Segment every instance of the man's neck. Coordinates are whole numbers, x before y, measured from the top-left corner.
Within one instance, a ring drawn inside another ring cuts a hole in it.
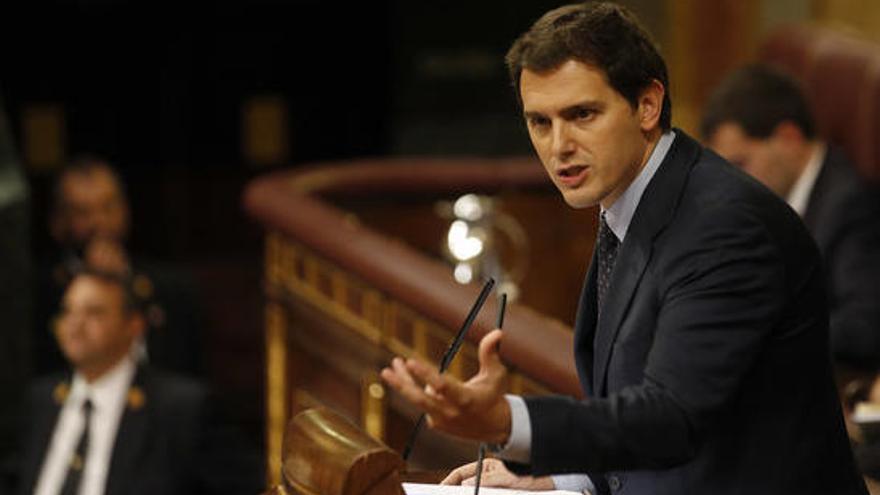
[[[795,171],[795,179],[800,178],[806,169],[819,147],[820,143],[815,140],[804,142],[804,146],[800,147],[795,153],[792,160]]]
[[[642,166],[639,172],[619,198],[607,208],[602,209],[606,214],[606,219],[610,228],[622,243],[643,194],[662,163],[665,159],[673,143],[675,136],[674,131],[670,131],[662,136],[651,147],[651,151],[647,160]]]
[[[76,368],[76,372],[82,376],[88,384],[92,384],[104,377],[121,364],[123,360],[129,357],[128,351],[119,355],[115,358],[101,363],[96,363],[92,365],[83,366]]]
[[[789,204],[799,215],[803,216],[806,212],[810,197],[819,173],[820,173],[825,154],[825,144],[819,141],[811,141],[809,146],[805,147],[809,150],[804,161],[792,183],[785,195],[783,196]]]
[[[631,176],[627,178],[627,183],[630,184],[636,179],[645,167],[654,151],[664,131],[658,127],[645,133],[646,144],[644,152],[639,165],[633,169]],[[603,209],[608,209],[619,199],[619,195],[614,195],[603,200],[600,204]]]

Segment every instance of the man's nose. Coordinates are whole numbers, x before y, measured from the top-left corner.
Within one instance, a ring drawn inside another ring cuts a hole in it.
[[[570,134],[569,126],[564,122],[557,125],[553,126],[552,145],[552,151],[555,157],[563,161],[569,157],[575,151],[575,144]]]
[[[75,312],[66,312],[57,316],[54,322],[56,332],[64,332],[68,334],[79,331],[83,325],[85,320],[82,314]]]

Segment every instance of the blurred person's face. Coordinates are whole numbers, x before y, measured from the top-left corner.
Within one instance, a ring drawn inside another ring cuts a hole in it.
[[[776,133],[765,139],[761,139],[750,137],[739,124],[727,122],[718,126],[714,133],[709,137],[709,145],[712,149],[731,163],[740,168],[761,182],[778,195],[785,199],[799,176],[800,169],[793,161],[784,140]]]
[[[95,276],[79,275],[69,284],[62,301],[62,310],[56,322],[56,336],[64,354],[72,366],[91,380],[99,377],[116,364],[130,351],[134,341],[144,330],[143,320],[136,313],[125,310],[123,289],[112,282],[103,280]]]
[[[64,179],[61,185],[61,215],[60,237],[65,241],[81,248],[95,237],[101,237],[121,242],[127,233],[129,218],[127,203],[117,182],[108,170],[96,168],[84,173],[70,173]]]
[[[520,79],[520,89],[526,122],[532,143],[550,178],[562,194],[565,201],[574,208],[583,208],[599,204],[608,207],[623,193],[642,168],[652,150],[649,144],[649,134],[657,130],[664,89],[658,82],[643,91],[636,109],[619,93],[608,84],[606,76],[601,70],[577,61],[571,60],[550,71],[539,73],[524,69]]]

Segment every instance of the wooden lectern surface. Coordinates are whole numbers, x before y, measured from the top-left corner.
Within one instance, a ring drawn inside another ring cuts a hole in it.
[[[369,436],[359,428],[340,415],[328,409],[318,408],[301,412],[290,421],[285,435],[282,466],[283,493],[306,495],[402,495],[400,472],[405,465],[401,457],[385,445]]]

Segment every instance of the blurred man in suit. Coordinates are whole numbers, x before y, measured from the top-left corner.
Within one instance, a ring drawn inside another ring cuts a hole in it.
[[[504,396],[505,368],[497,348],[504,336],[500,329],[484,335],[479,348],[480,371],[464,383],[417,359],[395,359],[381,374],[389,385],[428,413],[429,424],[446,432],[491,443],[511,471],[536,478],[514,478],[546,487],[546,474],[587,473],[574,488],[602,494],[660,495],[697,494],[865,494],[865,486],[855,470],[830,369],[827,312],[819,251],[796,215],[776,196],[672,125],[666,66],[652,40],[629,11],[611,3],[591,2],[558,8],[542,16],[511,48],[506,58],[532,143],[545,169],[567,203],[574,208],[601,207],[598,240],[579,304],[574,343],[575,362],[586,398]]]
[[[736,70],[720,84],[709,100],[702,122],[702,134],[713,149],[760,181],[785,200],[801,217],[816,241],[824,258],[829,295],[831,351],[836,363],[852,369],[871,372],[880,369],[880,191],[870,188],[859,178],[854,167],[839,150],[827,145],[818,137],[807,101],[796,81],[784,73],[768,66],[752,65]]]
[[[256,493],[260,487],[258,466],[233,435],[218,422],[206,389],[195,380],[157,370],[139,362],[134,355],[135,344],[147,326],[129,282],[115,273],[87,270],[75,274],[64,295],[61,313],[56,322],[56,335],[60,346],[73,371],[72,375],[57,375],[37,380],[29,394],[19,493],[41,495],[160,494]]]
[[[142,352],[149,361],[165,368],[197,376],[201,375],[200,345],[202,318],[192,281],[180,270],[144,257],[130,254],[125,246],[131,226],[129,205],[121,178],[108,163],[98,158],[85,156],[73,161],[60,172],[56,180],[50,217],[50,233],[58,248],[50,259],[44,261],[40,275],[35,317],[34,360],[36,372],[43,373],[62,369],[64,361],[49,329],[62,293],[72,274],[84,266],[103,271],[114,272],[131,277],[137,296],[149,302],[145,307],[145,315],[149,331],[145,333]]]

